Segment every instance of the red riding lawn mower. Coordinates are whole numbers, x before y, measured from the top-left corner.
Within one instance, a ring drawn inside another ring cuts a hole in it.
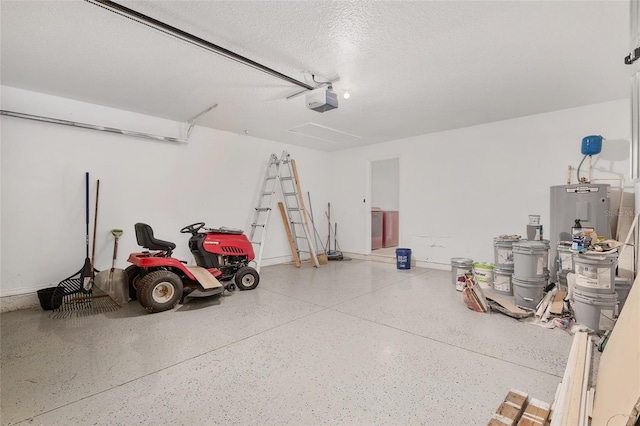
[[[172,252],[176,247],[175,243],[154,238],[152,227],[143,223],[135,223],[137,244],[150,251],[130,254],[128,261],[133,264],[126,269],[128,277],[130,298],[139,302],[150,313],[162,312],[174,308],[183,297],[200,297],[219,294],[227,290],[232,291],[236,289],[249,290],[256,288],[259,283],[259,273],[248,265],[255,257],[252,245],[241,230],[222,228],[218,229],[204,228],[205,222],[199,222],[181,228],[180,233],[190,233],[189,247],[196,261],[196,267],[172,257]]]

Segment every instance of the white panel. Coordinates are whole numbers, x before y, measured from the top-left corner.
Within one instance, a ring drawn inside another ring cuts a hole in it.
[[[631,108],[632,134],[631,145],[632,159],[631,168],[632,178],[636,179],[640,178],[640,67],[637,65],[640,61],[639,59],[634,66],[637,71],[632,77],[631,86]],[[640,47],[640,0],[630,0],[630,53],[633,57],[635,48]]]
[[[632,76],[631,87],[631,127],[632,133],[631,138],[632,164],[632,178],[636,179],[640,178],[640,70]]]
[[[630,49],[632,52],[635,48],[640,46],[640,0],[630,0]]]

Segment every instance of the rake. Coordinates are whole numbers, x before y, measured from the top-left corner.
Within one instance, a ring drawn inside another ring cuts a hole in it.
[[[85,219],[86,231],[85,240],[86,256],[83,266],[79,271],[59,282],[58,286],[52,296],[53,317],[57,318],[73,316],[85,316],[114,311],[120,308],[110,297],[93,285],[95,273],[100,271],[94,270],[93,261],[95,254],[95,244],[100,180],[97,181],[94,221],[94,232],[92,250],[92,259],[89,258],[89,173],[85,172]]]

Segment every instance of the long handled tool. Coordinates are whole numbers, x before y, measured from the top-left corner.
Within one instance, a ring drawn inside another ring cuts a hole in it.
[[[112,229],[111,233],[114,237],[114,245],[112,262],[112,266],[110,270],[98,273],[95,278],[95,285],[115,301],[119,306],[125,306],[129,300],[128,280],[126,272],[122,269],[115,268],[117,256],[118,241],[123,232],[121,229]]]
[[[89,256],[89,173],[85,172],[85,222],[86,226],[85,243],[86,252],[85,257],[84,264],[79,271],[59,282],[55,294],[59,297],[71,295],[80,292],[87,292],[91,289],[92,273],[92,265]],[[52,301],[52,306],[55,306],[54,310],[60,307],[60,299],[56,301]]]
[[[54,296],[62,300],[51,300],[55,312],[51,315],[55,318],[63,318],[73,316],[80,316],[89,315],[112,311],[120,308],[108,295],[103,293],[100,289],[93,286],[95,279],[94,275],[96,271],[93,262],[89,258],[89,173],[85,173],[86,183],[86,201],[85,205],[86,209],[86,256],[83,268],[77,273],[59,283]],[[97,222],[98,203],[99,195],[99,181],[98,179],[96,190],[96,199],[94,223],[94,231],[93,252],[92,256],[95,256],[95,230]]]
[[[94,213],[93,236],[92,244],[91,261],[91,265],[90,274],[91,278],[87,286],[85,282],[85,290],[90,290],[94,284],[95,274],[95,260],[96,238],[97,227],[98,209],[99,196],[100,186],[100,180],[98,179],[96,183],[96,197]],[[88,230],[87,232],[87,251],[88,249]],[[88,220],[88,212],[87,214],[87,222]]]
[[[309,203],[309,207],[308,216],[310,216],[311,222],[312,227],[314,232],[314,241],[319,265],[327,264],[328,260],[326,252],[326,248],[323,246],[321,252],[318,246],[319,236],[318,232],[315,225],[311,200],[310,192],[307,192],[308,196]],[[322,241],[319,242],[322,244]]]

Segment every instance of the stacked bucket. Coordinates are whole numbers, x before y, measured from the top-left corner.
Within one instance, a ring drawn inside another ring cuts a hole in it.
[[[613,329],[614,319],[617,313],[618,295],[615,291],[616,281],[615,273],[618,256],[616,252],[606,254],[577,254],[572,258],[575,270],[575,288],[573,289],[574,311],[576,322],[584,325],[595,331]]]
[[[512,277],[514,270],[513,245],[521,240],[519,236],[512,236],[504,235],[499,237],[494,238],[494,262],[493,289],[495,293],[506,295],[513,295]]]
[[[455,287],[457,291],[463,291],[465,284],[465,275],[473,275],[473,268],[474,260],[467,258],[455,257],[451,258],[452,278],[452,282]]]
[[[549,277],[548,260],[549,246],[549,241],[545,240],[539,241],[518,241],[513,244],[513,251],[514,271],[512,280],[513,284],[513,293],[516,305],[534,310],[543,297],[544,290],[547,285]]]

